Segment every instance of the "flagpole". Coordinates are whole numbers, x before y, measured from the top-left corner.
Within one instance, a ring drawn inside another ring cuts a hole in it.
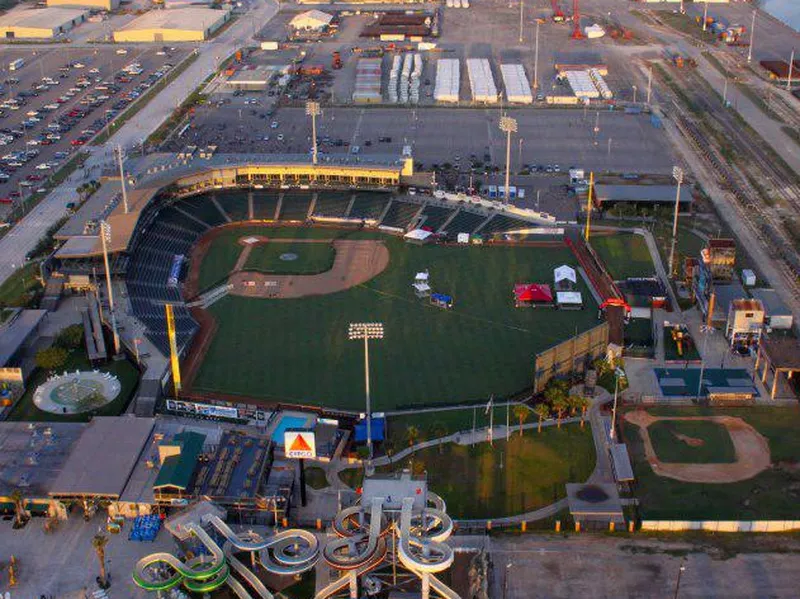
[[[510,404],[511,403],[507,402],[506,407],[507,407],[506,422],[506,440],[508,443],[510,436]]]
[[[493,403],[490,399],[490,421],[489,432],[488,434],[489,438],[490,446],[493,446]]]
[[[477,406],[475,406],[473,410],[473,419],[472,436],[472,440],[471,445],[474,445],[475,441],[476,426],[476,422]]]

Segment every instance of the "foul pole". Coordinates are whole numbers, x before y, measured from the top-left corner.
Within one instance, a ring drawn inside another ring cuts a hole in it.
[[[175,324],[173,309],[172,304],[165,304],[167,329],[170,351],[170,358],[174,392],[175,397],[177,398],[181,389],[181,377],[179,360],[177,348]]]
[[[591,172],[588,192],[587,199],[587,205],[586,212],[587,210],[585,233],[585,239],[588,243],[590,235],[590,225],[592,209],[593,180],[593,172]]]

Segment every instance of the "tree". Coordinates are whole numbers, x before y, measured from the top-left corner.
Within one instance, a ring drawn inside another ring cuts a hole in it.
[[[431,439],[440,439],[446,436],[448,433],[447,427],[440,421],[436,421],[430,426],[429,433]],[[442,454],[444,445],[440,440],[439,447],[439,453]]]
[[[559,430],[561,428],[561,424],[564,412],[569,409],[569,403],[568,396],[558,396],[554,401],[552,405],[557,414],[557,426]]]
[[[523,404],[518,404],[514,406],[513,411],[515,417],[519,423],[519,432],[520,438],[523,434],[523,430],[522,428],[524,421],[528,419],[529,415],[529,409]]]
[[[406,438],[409,447],[415,445],[418,440],[420,436],[419,428],[413,425],[409,425],[406,429]]]
[[[27,522],[27,515],[24,506],[24,498],[21,489],[15,488],[10,495],[14,506],[14,521],[13,528],[21,528]]]
[[[35,357],[35,360],[37,367],[50,371],[58,369],[62,367],[68,358],[68,351],[63,348],[55,346],[38,351]]]
[[[534,406],[534,412],[538,417],[538,432],[541,432],[542,425],[542,421],[550,415],[550,409],[547,404],[543,403],[539,403]]]
[[[557,399],[567,397],[569,392],[569,385],[567,381],[553,378],[547,384],[544,393],[545,398],[548,404],[552,406]]]
[[[94,549],[98,559],[99,565],[99,583],[101,587],[107,587],[105,556],[105,549],[109,539],[104,534],[96,534],[92,540],[92,546]]]
[[[84,335],[84,330],[82,325],[75,324],[62,329],[57,336],[54,343],[55,346],[70,350],[78,348],[82,343]]]
[[[584,428],[585,422],[585,418],[586,412],[590,404],[590,402],[588,398],[582,395],[573,395],[569,397],[572,405],[575,410],[580,409],[581,411],[581,428]]]

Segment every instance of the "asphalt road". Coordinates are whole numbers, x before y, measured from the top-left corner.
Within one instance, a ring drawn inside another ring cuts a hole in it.
[[[241,18],[216,38],[198,48],[199,58],[166,88],[154,98],[116,133],[106,145],[89,148],[91,155],[84,168],[77,171],[39,203],[40,204],[0,240],[0,285],[24,262],[26,256],[35,246],[47,230],[64,215],[66,203],[76,196],[76,187],[86,181],[91,168],[97,168],[113,159],[110,149],[119,144],[124,148],[130,148],[154,131],[196,87],[204,79],[217,70],[219,64],[244,44],[253,34],[252,21],[267,22],[277,13],[278,5],[272,0],[266,0],[257,5],[251,12]]]

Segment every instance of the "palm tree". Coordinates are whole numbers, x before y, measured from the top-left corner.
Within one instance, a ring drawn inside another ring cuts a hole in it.
[[[406,438],[408,442],[408,446],[410,447],[416,444],[417,440],[419,439],[420,433],[419,428],[413,425],[409,425],[406,429]]]
[[[10,496],[14,505],[14,528],[21,528],[25,523],[27,519],[23,501],[24,499],[23,495],[20,489],[14,489]]]
[[[542,425],[542,421],[550,415],[550,408],[544,403],[539,403],[534,406],[534,412],[538,417],[538,432],[541,432]]]
[[[105,587],[106,585],[105,549],[109,539],[103,534],[96,534],[92,539],[92,544],[98,559],[100,568],[99,583],[101,587]]]
[[[524,421],[528,419],[529,415],[529,409],[523,404],[518,404],[514,406],[513,411],[515,418],[517,418],[519,422],[519,436],[521,437],[523,434],[523,430],[522,428]]]
[[[590,402],[588,398],[582,395],[573,395],[571,400],[574,407],[581,410],[581,428],[584,428],[586,412],[590,404]]]
[[[561,396],[556,398],[553,402],[552,407],[557,413],[557,426],[560,430],[563,415],[565,411],[567,411],[569,407],[569,401],[567,396]]]

